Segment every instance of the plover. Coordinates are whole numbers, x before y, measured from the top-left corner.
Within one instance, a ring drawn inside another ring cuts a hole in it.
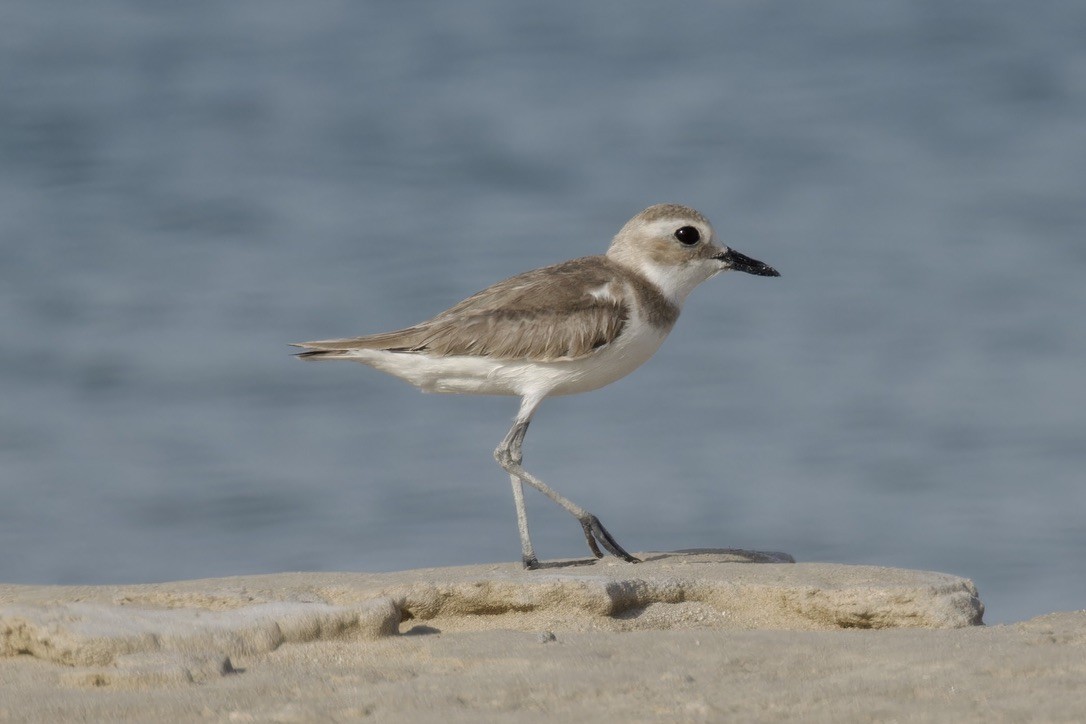
[[[526,482],[578,519],[594,557],[602,558],[601,548],[629,562],[638,561],[619,545],[597,518],[522,468],[522,447],[532,416],[545,397],[590,391],[622,378],[650,358],[670,332],[689,293],[698,285],[723,271],[734,270],[760,276],[779,276],[779,272],[720,243],[707,219],[692,208],[669,203],[648,207],[625,224],[612,241],[605,255],[584,257],[516,275],[475,294],[429,320],[401,330],[353,338],[309,342],[293,345],[307,350],[297,355],[306,360],[348,360],[362,363],[400,378],[427,392],[510,395],[520,397],[520,407],[512,426],[493,454],[499,464],[510,475],[525,568],[540,566],[530,539],[522,486]]]

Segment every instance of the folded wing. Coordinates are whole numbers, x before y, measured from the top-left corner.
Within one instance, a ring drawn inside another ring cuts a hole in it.
[[[296,345],[309,350],[298,355],[305,358],[350,357],[353,350],[372,349],[440,356],[467,355],[506,359],[549,361],[577,359],[591,355],[614,341],[621,333],[629,318],[629,302],[624,285],[618,282],[604,257],[588,257],[518,275],[479,292],[430,320],[402,330],[348,339],[317,341]]]

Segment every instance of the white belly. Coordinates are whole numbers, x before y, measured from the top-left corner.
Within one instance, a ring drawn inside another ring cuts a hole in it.
[[[635,316],[630,319],[618,339],[592,355],[580,359],[545,362],[506,360],[469,356],[431,357],[421,353],[392,352],[380,350],[356,350],[348,357],[400,378],[427,392],[523,396],[527,394],[558,395],[574,394],[599,388],[625,376],[649,359],[667,336],[667,332],[642,322]]]

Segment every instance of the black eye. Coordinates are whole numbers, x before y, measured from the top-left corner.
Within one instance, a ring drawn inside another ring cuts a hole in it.
[[[689,226],[684,226],[675,231],[674,234],[675,238],[681,243],[688,246],[692,246],[698,243],[700,239],[700,233],[695,227]]]

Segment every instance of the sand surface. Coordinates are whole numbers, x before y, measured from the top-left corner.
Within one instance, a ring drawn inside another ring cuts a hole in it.
[[[981,626],[983,607],[971,581],[943,574],[874,567],[792,563],[786,554],[733,551],[644,554],[645,563],[633,565],[607,559],[588,565],[565,564],[527,573],[513,563],[386,573],[297,573],[130,586],[0,586],[0,719],[27,721],[89,720],[178,721],[507,721],[511,720],[628,721],[810,720],[821,721],[1080,721],[1086,719],[1086,611],[1055,614],[1008,626]]]

